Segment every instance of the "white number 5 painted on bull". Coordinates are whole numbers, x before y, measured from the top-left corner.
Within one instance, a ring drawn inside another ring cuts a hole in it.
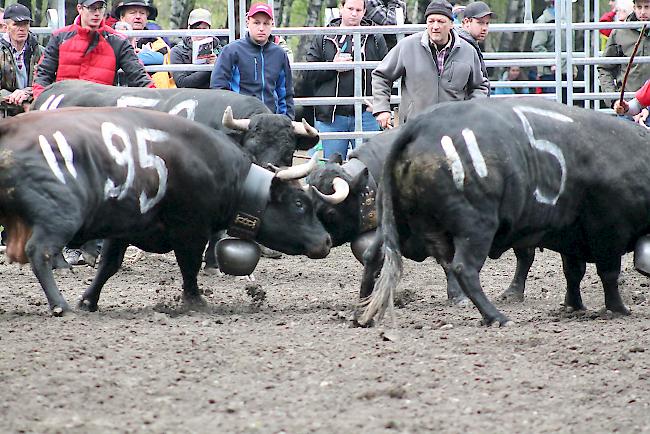
[[[534,133],[531,125],[524,112],[532,113],[541,116],[548,117],[556,121],[567,122],[573,122],[572,119],[564,115],[551,111],[524,106],[513,107],[513,110],[521,120],[525,132],[528,137],[530,145],[535,149],[550,154],[557,159],[560,166],[561,175],[560,184],[557,194],[553,196],[548,196],[543,193],[539,187],[535,190],[535,197],[538,202],[546,204],[555,205],[560,196],[564,191],[566,179],[566,163],[561,149],[554,143],[544,139],[538,139],[534,137]]]
[[[132,186],[135,179],[135,162],[133,157],[132,146],[129,136],[125,130],[109,122],[104,122],[101,127],[102,136],[109,153],[117,165],[127,167],[127,176],[123,184],[117,185],[111,178],[107,179],[104,189],[105,198],[116,198],[120,200],[124,198]],[[139,199],[141,213],[145,213],[158,203],[165,194],[167,182],[167,169],[163,159],[148,152],[147,147],[147,141],[163,141],[167,136],[166,132],[150,129],[136,129],[136,142],[138,149],[138,156],[139,164],[142,169],[154,168],[158,176],[158,189],[156,195],[152,198],[148,198],[145,192],[141,192]],[[119,138],[123,146],[123,151],[118,150],[114,143],[115,136]]]

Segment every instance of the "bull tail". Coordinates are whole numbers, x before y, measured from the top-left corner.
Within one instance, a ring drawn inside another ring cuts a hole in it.
[[[382,236],[383,248],[383,263],[379,277],[376,282],[371,296],[360,304],[366,307],[358,322],[363,325],[368,324],[375,316],[380,322],[387,310],[392,315],[394,304],[394,294],[402,275],[402,258],[395,216],[394,203],[394,190],[395,182],[394,167],[397,157],[411,141],[412,137],[410,132],[411,128],[405,125],[393,144],[386,160],[379,191],[378,211],[380,218],[378,236]]]

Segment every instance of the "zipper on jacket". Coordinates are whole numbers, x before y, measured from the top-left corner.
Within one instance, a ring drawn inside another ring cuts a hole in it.
[[[264,67],[265,69],[264,55],[263,46],[260,47],[261,65],[260,75],[261,79],[261,99],[264,104],[265,102],[265,91],[266,89],[265,82]]]
[[[257,59],[255,56],[254,60],[254,64],[255,70],[254,75],[254,79],[256,82],[258,78],[257,77],[258,64]]]

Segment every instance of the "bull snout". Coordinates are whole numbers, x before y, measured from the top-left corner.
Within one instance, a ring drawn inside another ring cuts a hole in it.
[[[323,241],[317,245],[312,248],[308,250],[307,255],[310,259],[322,259],[326,257],[329,253],[332,246],[332,242],[331,238],[329,234],[325,234]]]

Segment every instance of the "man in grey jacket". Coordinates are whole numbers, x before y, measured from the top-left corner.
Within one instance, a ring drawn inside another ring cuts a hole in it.
[[[448,2],[439,0],[431,2],[425,12],[427,30],[404,38],[392,49],[372,74],[373,104],[373,113],[382,128],[391,128],[390,99],[392,85],[398,78],[402,78],[401,84],[402,100],[400,104],[400,123],[406,122],[409,118],[422,112],[432,105],[442,102],[487,97],[489,86],[488,78],[482,74],[480,58],[473,46],[458,36],[454,28],[452,8]]]

